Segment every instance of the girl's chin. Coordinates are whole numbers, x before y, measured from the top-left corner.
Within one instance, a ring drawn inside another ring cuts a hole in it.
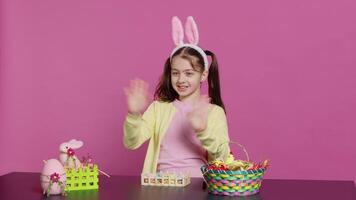
[[[183,90],[176,89],[175,91],[176,91],[179,96],[183,96],[188,94],[189,92],[187,89]]]
[[[178,93],[179,97],[180,100],[185,99],[190,96],[190,93]]]
[[[181,92],[177,92],[180,99],[183,98],[184,98],[188,95],[185,93]]]
[[[177,92],[179,96],[185,96],[189,95],[190,92],[187,90],[177,90],[179,91],[175,91]]]

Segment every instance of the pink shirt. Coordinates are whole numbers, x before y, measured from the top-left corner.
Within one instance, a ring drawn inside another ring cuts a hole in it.
[[[206,163],[206,151],[204,150],[200,141],[196,136],[196,133],[192,130],[188,121],[186,115],[192,108],[192,107],[189,103],[185,103],[178,100],[174,100],[173,104],[177,109],[177,111],[173,117],[172,121],[161,143],[160,149],[160,153],[157,165],[157,170],[165,172],[189,172],[191,177],[202,177],[200,167]]]

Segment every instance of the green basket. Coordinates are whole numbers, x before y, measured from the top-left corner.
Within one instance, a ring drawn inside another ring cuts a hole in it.
[[[216,195],[235,196],[245,196],[252,195],[258,193],[261,186],[263,176],[267,168],[261,168],[257,169],[232,171],[233,170],[219,170],[207,169],[208,165],[203,165],[201,168],[201,172],[203,173],[203,177],[207,185],[207,189],[209,193]],[[246,155],[248,162],[249,158],[247,151],[241,144],[233,142],[229,143],[234,143],[240,146],[244,151]]]
[[[65,169],[66,175],[66,184],[65,191],[87,190],[97,189],[99,188],[98,181],[99,181],[98,176],[99,173],[98,166],[94,164],[93,166],[81,167],[77,170],[73,169],[69,169],[69,168]]]

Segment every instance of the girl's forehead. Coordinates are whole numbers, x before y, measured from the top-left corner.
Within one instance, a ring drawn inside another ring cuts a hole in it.
[[[172,60],[172,61],[171,65],[172,69],[181,70],[187,70],[192,69],[193,71],[193,68],[190,62],[186,59],[184,59],[180,57],[174,57]]]

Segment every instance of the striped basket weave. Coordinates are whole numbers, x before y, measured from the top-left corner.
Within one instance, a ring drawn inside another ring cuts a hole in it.
[[[267,168],[266,167],[257,169],[245,170],[239,170],[235,171],[231,170],[218,170],[208,169],[209,164],[201,166],[201,170],[203,174],[204,181],[206,182],[208,192],[215,195],[238,196],[245,196],[252,195],[258,193],[261,186],[263,176]],[[247,151],[241,144],[234,142],[228,142],[236,144],[242,148],[246,155],[248,162],[249,158]]]
[[[260,188],[263,176],[266,168],[262,168],[255,170],[245,170],[235,171],[227,170],[229,171],[219,170],[207,170],[205,165],[200,167],[207,185],[208,192],[216,195],[239,196],[245,196],[252,195],[258,193]]]

